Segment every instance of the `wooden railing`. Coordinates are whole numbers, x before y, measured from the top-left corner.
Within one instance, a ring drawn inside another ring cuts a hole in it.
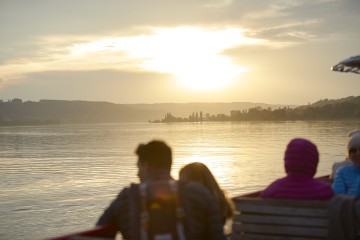
[[[110,235],[116,235],[113,233],[117,231],[114,225],[108,224],[110,225],[106,225],[95,227],[95,228],[79,232],[77,232],[57,237],[46,239],[49,240],[79,240],[92,239],[96,240],[105,239],[112,239],[106,237]]]

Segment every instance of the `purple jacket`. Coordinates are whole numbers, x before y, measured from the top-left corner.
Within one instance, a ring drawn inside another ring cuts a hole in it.
[[[330,183],[329,183],[313,178],[316,172],[319,156],[316,145],[305,139],[298,138],[292,140],[288,145],[285,154],[285,168],[287,175],[286,177],[279,179],[269,185],[260,195],[260,197],[265,198],[295,199],[304,200],[329,200],[334,194]]]

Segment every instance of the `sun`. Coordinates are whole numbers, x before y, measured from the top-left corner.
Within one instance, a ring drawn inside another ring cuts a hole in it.
[[[158,30],[153,40],[158,43],[153,45],[146,50],[142,49],[143,54],[148,50],[149,56],[144,62],[142,66],[146,69],[158,71],[173,74],[181,86],[194,90],[203,91],[210,91],[215,90],[229,86],[236,78],[239,74],[244,72],[246,69],[233,63],[230,57],[221,54],[223,50],[232,46],[245,42],[245,38],[239,35],[239,30],[232,29],[212,31],[206,31],[202,29],[190,28],[178,28],[174,29]],[[152,49],[150,55],[149,48]]]
[[[209,29],[198,27],[178,27],[176,28],[155,28],[143,35],[137,35],[125,37],[113,38],[107,38],[83,44],[74,45],[70,50],[73,55],[86,61],[94,60],[94,65],[99,61],[105,62],[107,66],[121,69],[122,68],[129,67],[136,70],[142,69],[148,71],[163,73],[172,75],[181,87],[198,91],[211,91],[229,87],[238,77],[242,73],[246,71],[245,67],[235,64],[229,55],[225,55],[225,50],[242,45],[255,45],[259,43],[259,40],[245,37],[242,30],[237,28],[231,28]],[[121,56],[121,64],[119,64],[118,56]]]
[[[237,75],[244,71],[242,68],[231,63],[228,59],[217,56],[217,57],[198,59],[197,63],[191,64],[191,60],[189,65],[174,70],[174,74],[180,85],[193,90],[202,91],[209,91],[218,90],[226,87],[231,85],[236,79]]]
[[[164,58],[160,57],[148,60],[143,64],[144,68],[172,74],[175,78],[180,86],[193,90],[200,91],[211,91],[227,87],[227,86],[231,85],[236,78],[236,76],[245,71],[245,69],[232,63],[230,59],[226,57],[213,54],[197,54],[196,50],[190,51],[194,54],[187,54],[179,53],[175,55],[178,57],[170,58]],[[189,48],[187,48],[188,52]]]

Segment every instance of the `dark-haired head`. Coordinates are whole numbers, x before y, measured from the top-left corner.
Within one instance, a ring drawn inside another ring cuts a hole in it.
[[[146,144],[139,144],[139,145],[136,150],[136,153],[138,157],[138,163],[144,165],[145,163],[147,164],[149,168],[153,169],[164,170],[171,170],[172,160],[172,152],[170,147],[163,141],[157,140],[153,140]]]

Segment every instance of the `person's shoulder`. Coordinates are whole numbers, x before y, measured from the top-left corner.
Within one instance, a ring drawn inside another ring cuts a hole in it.
[[[131,187],[132,186],[127,186],[125,187],[118,192],[116,199],[119,199],[126,198],[130,195]]]
[[[193,181],[187,181],[189,182],[180,183],[180,185],[183,191],[200,191],[200,192],[204,191],[206,192],[207,190],[204,186],[197,182]]]
[[[269,188],[279,185],[281,185],[288,182],[289,180],[290,182],[289,177],[288,179],[286,175],[285,177],[280,178],[275,180],[268,185],[267,188]]]
[[[341,166],[338,171],[339,173],[343,173],[355,170],[357,168],[352,164],[350,165]]]
[[[352,164],[353,165],[344,166],[340,167],[337,172],[335,178],[336,180],[336,177],[345,178],[347,179],[352,178],[360,173],[360,172],[357,168],[357,167]]]
[[[272,182],[261,191],[259,196],[262,198],[268,198],[270,197],[282,188],[284,184],[285,181],[286,183],[286,177],[282,177],[284,178],[277,179]]]
[[[184,183],[180,183],[180,192],[186,196],[197,196],[202,198],[205,199],[209,197],[211,198],[211,195],[208,189],[206,188],[201,184],[197,182],[193,181],[191,181]]]

